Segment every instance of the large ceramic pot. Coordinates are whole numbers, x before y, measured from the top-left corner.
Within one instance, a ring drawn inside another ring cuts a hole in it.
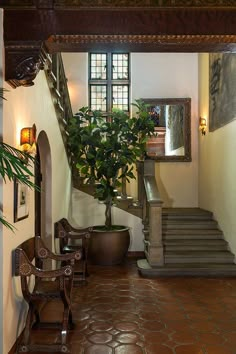
[[[104,226],[94,226],[90,241],[89,252],[89,258],[92,264],[101,265],[114,265],[119,264],[123,262],[127,254],[130,243],[130,239],[129,228],[124,226],[113,226],[113,230],[104,230]]]

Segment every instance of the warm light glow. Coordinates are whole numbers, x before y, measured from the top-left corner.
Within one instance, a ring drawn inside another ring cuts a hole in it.
[[[36,145],[35,147],[36,139],[36,128],[35,124],[31,127],[26,127],[22,129],[21,128],[20,139],[20,147],[22,151],[30,153],[34,153],[35,151]]]
[[[206,133],[207,124],[206,123],[206,118],[204,118],[200,117],[199,120],[199,130],[201,131],[202,135],[205,135]]]

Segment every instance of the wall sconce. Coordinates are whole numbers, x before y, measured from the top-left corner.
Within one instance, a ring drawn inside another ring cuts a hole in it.
[[[204,118],[200,117],[199,120],[199,130],[201,131],[202,135],[206,135],[206,130],[207,126],[206,122],[206,118]]]
[[[34,123],[32,127],[26,127],[22,129],[21,128],[20,139],[20,150],[25,153],[30,154],[35,154],[36,152],[36,127]]]

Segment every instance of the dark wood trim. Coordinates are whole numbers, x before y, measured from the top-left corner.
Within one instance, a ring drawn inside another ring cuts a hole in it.
[[[21,7],[28,8],[48,9],[59,8],[72,8],[81,7],[92,8],[99,7],[97,8],[124,7],[149,7],[158,8],[189,7],[191,8],[194,7],[235,7],[235,0],[168,0],[123,0],[122,2],[119,0],[113,0],[111,3],[111,0],[95,0],[88,2],[88,0],[24,0],[24,4],[22,4],[22,0],[2,0],[3,7],[12,8]]]
[[[41,235],[41,191],[35,190],[35,236]],[[40,158],[40,154],[38,146],[37,147],[37,151],[35,159],[35,184],[39,187],[41,188],[42,181],[41,162]]]
[[[96,0],[92,1],[78,0],[25,0],[23,6],[19,0],[4,0],[2,6],[4,10],[4,28],[5,58],[6,66],[5,77],[11,86],[15,88],[21,85],[26,86],[31,86],[40,69],[45,66],[44,45],[48,53],[52,53],[65,51],[69,52],[96,51],[112,51],[118,47],[121,51],[134,52],[236,52],[236,7],[235,0],[137,0],[125,0],[121,2],[117,0]]]
[[[33,81],[36,77],[39,71],[44,69],[47,59],[47,55],[43,47],[43,44],[29,43],[25,44],[13,44],[5,46],[6,65],[5,70],[5,78],[12,87],[15,88],[19,86],[24,86],[26,87],[34,85]]]
[[[9,354],[15,354],[17,351],[17,347],[18,345],[21,341],[23,337],[23,332],[21,332],[21,333],[16,340],[12,347],[8,353]]]
[[[142,251],[129,251],[127,257],[128,255],[128,259],[140,259],[145,258],[145,253]]]
[[[143,52],[220,52],[224,51],[231,52],[236,51],[236,35],[165,35],[142,35],[142,34],[126,35],[98,34],[94,35],[87,34],[83,35],[53,35],[44,43],[49,52],[56,52],[60,51],[67,52],[75,51],[73,52],[115,50],[118,46],[120,51]]]

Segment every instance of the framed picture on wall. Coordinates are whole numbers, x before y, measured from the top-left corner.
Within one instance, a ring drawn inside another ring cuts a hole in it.
[[[29,216],[29,187],[21,183],[15,179],[14,182],[14,222],[16,222],[26,218]]]
[[[236,88],[236,53],[211,53],[209,56],[209,130],[212,131],[222,127],[232,121],[236,119],[236,94],[235,96]]]

